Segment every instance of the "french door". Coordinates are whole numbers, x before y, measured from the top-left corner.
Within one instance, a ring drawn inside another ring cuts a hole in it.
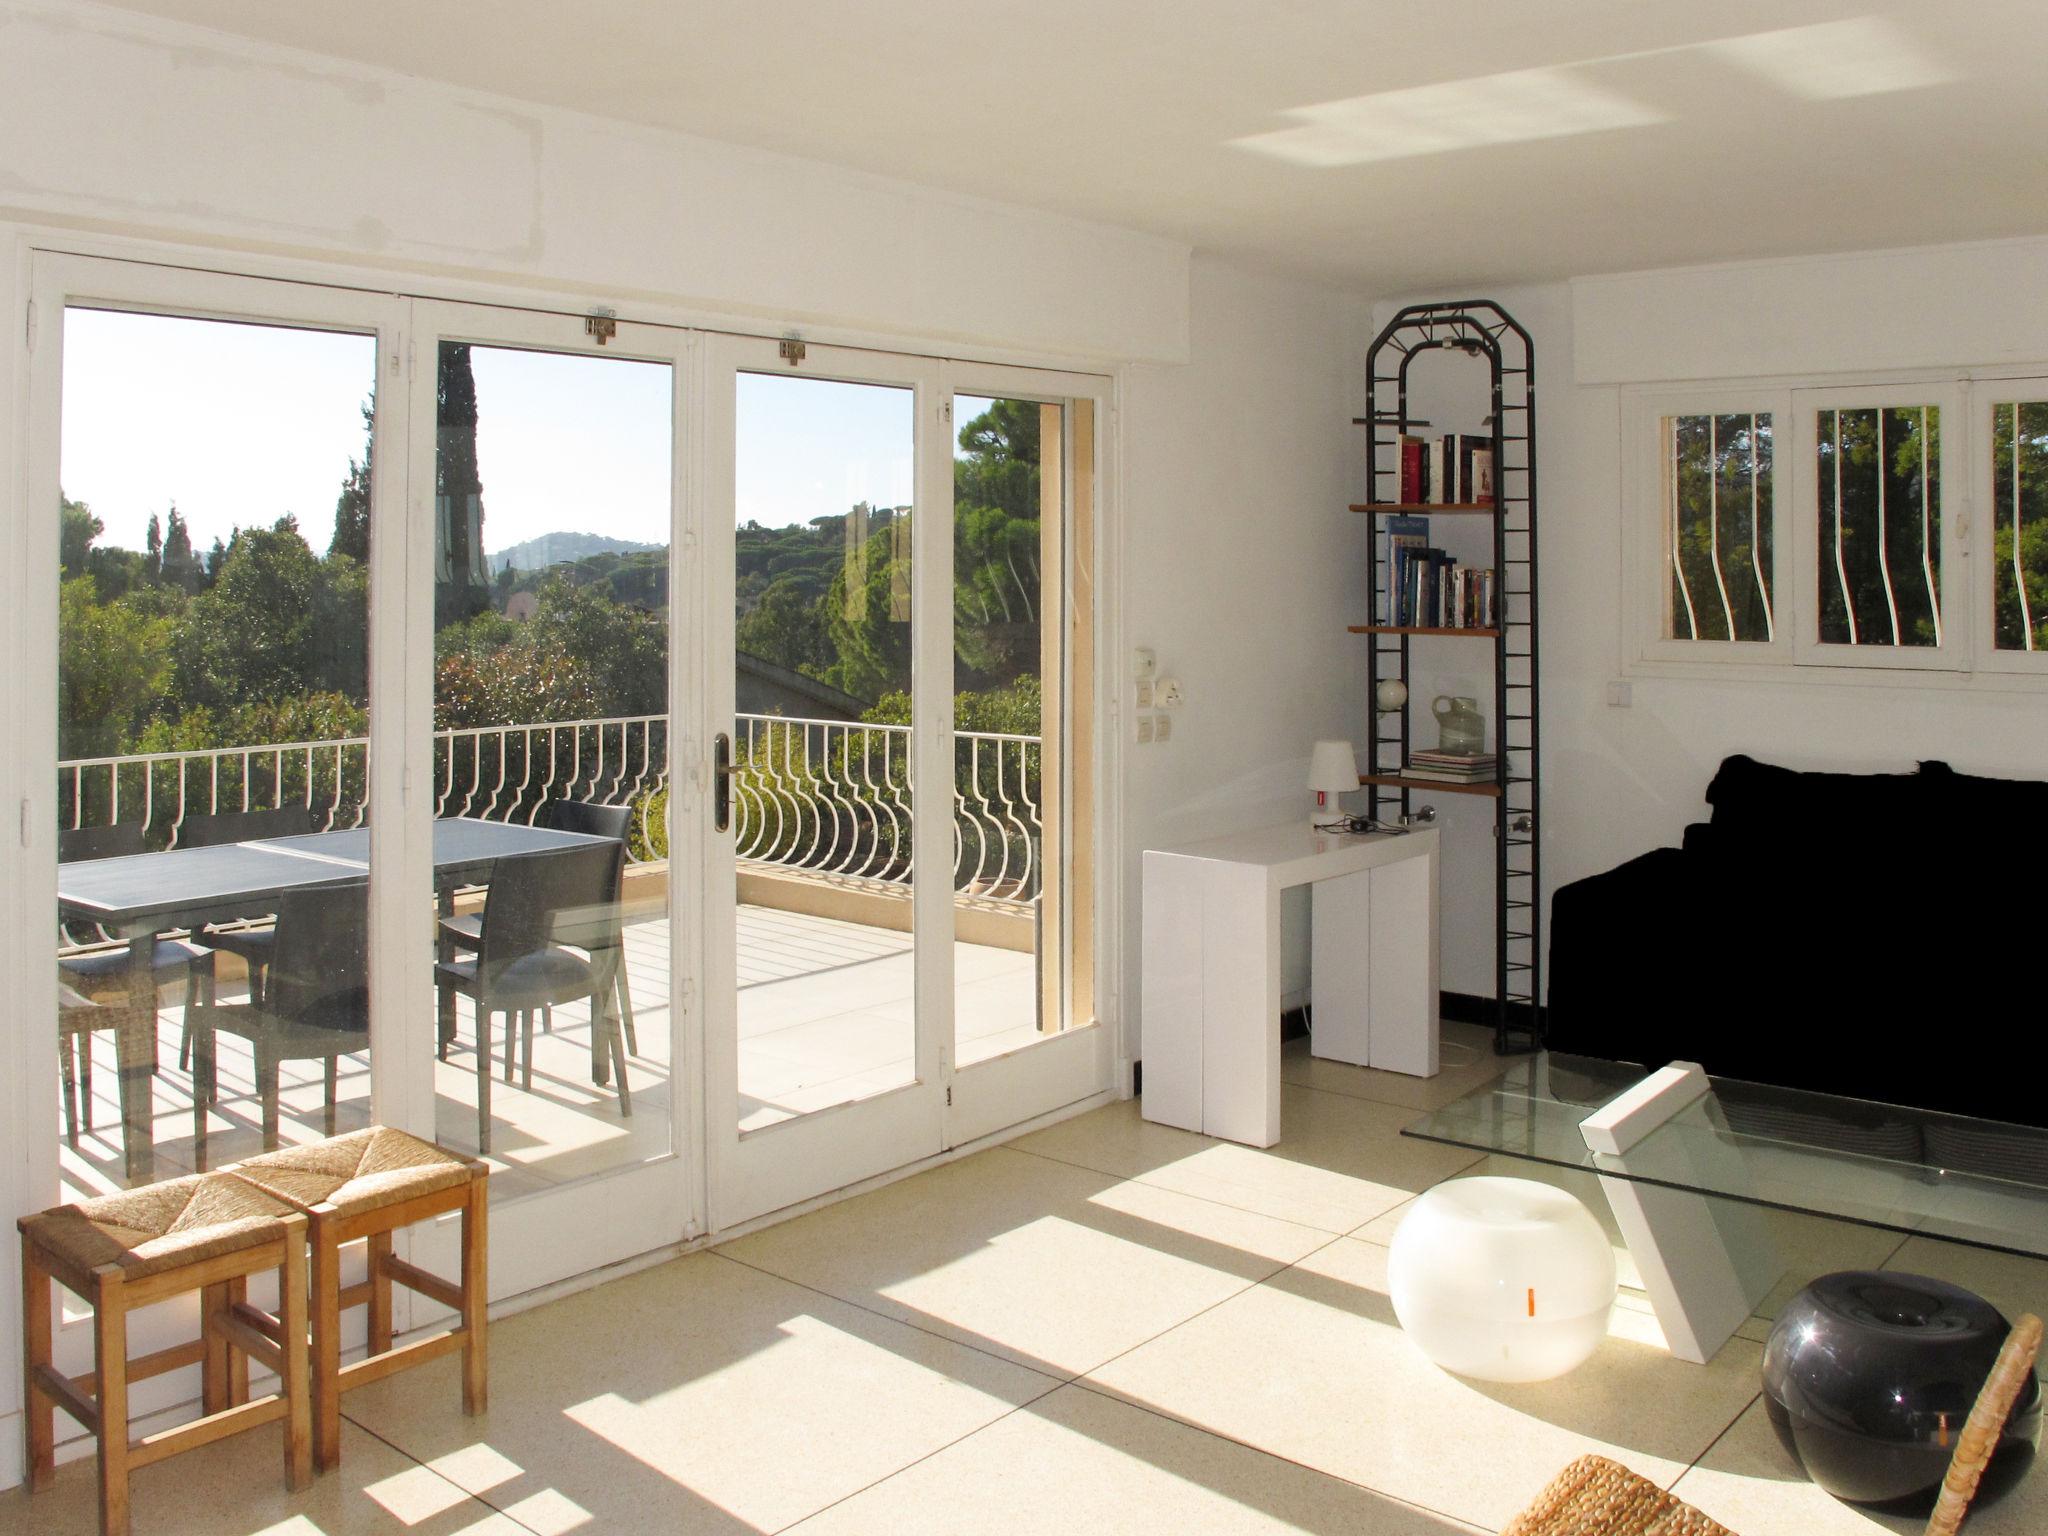
[[[705,803],[706,1128],[711,1224],[718,1229],[883,1173],[1097,1092],[1108,1080],[1107,1038],[1093,1026],[1095,484],[1099,381],[1027,370],[963,369],[937,360],[719,336],[707,346],[705,677],[710,792]]]
[[[1106,1089],[1111,1048],[1094,1010],[1103,744],[1095,630],[1106,383],[1090,376],[987,367],[42,252],[33,261],[26,519],[16,636],[26,675],[27,894],[56,930],[57,967],[27,977],[20,1056],[37,1110],[23,1141],[34,1202],[87,1197],[379,1121],[493,1161],[493,1293],[508,1296],[885,1173]],[[535,858],[607,838],[621,847],[616,882],[534,943],[568,956],[561,987],[525,998],[479,984],[497,894],[531,888]],[[277,1062],[257,1046],[291,989],[265,990],[280,945],[320,956],[332,1041]],[[224,904],[206,882],[254,863],[277,872]],[[453,1227],[407,1239],[430,1267],[452,1255]]]

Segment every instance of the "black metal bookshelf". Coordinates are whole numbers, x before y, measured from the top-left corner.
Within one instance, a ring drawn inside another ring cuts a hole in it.
[[[1408,306],[1376,335],[1367,358],[1368,502],[1351,509],[1372,518],[1369,622],[1352,628],[1368,637],[1370,718],[1368,771],[1360,776],[1375,817],[1410,814],[1412,796],[1445,792],[1489,796],[1495,800],[1495,1049],[1503,1054],[1536,1050],[1542,1045],[1537,669],[1536,430],[1533,350],[1529,334],[1496,303],[1477,300]],[[1493,731],[1497,761],[1495,780],[1460,785],[1403,776],[1410,760],[1412,696],[1397,710],[1382,714],[1377,705],[1378,684],[1391,677],[1410,684],[1411,641],[1419,635],[1491,646],[1494,658]],[[1491,503],[1402,503],[1400,439],[1424,424],[1409,415],[1409,370],[1417,355],[1446,348],[1486,359],[1490,369],[1494,498]],[[1378,622],[1393,566],[1385,518],[1397,514],[1484,518],[1491,527],[1497,602],[1495,628],[1462,630],[1421,629]]]

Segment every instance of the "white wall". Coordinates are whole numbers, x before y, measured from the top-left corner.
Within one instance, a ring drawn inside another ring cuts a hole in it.
[[[1345,366],[1361,307],[1324,290],[1201,262],[1173,243],[795,160],[637,129],[251,45],[86,4],[0,0],[0,219],[212,251],[229,271],[283,257],[312,258],[339,275],[403,271],[406,285],[468,294],[492,286],[565,304],[612,303],[628,318],[716,319],[930,351],[959,342],[983,354],[1105,367],[1137,360],[1118,426],[1133,643],[1151,644],[1190,691],[1175,740],[1132,756],[1127,945],[1137,954],[1136,848],[1301,810],[1309,742],[1321,734],[1357,734],[1362,657],[1342,628],[1357,612],[1363,544],[1346,467],[1355,460]],[[0,312],[10,316],[0,381],[0,569],[20,569],[23,351],[18,270],[0,266]],[[0,1489],[19,1478],[18,1287],[9,1246],[0,1280]],[[0,880],[0,957],[25,967],[48,913],[23,912]],[[23,1081],[16,1053],[0,1052],[0,1127],[20,1127],[49,1084]],[[0,1209],[19,1210],[21,1157],[0,1128]],[[1124,1015],[1136,1024],[1135,961],[1124,968]],[[13,676],[0,668],[0,706],[12,696]]]
[[[1351,368],[1364,306],[1332,293],[1198,257],[1193,272],[1190,364],[1130,369],[1123,397],[1126,640],[1155,650],[1161,675],[1180,680],[1188,695],[1166,744],[1127,745],[1123,1011],[1136,1045],[1140,851],[1308,813],[1307,770],[1312,741],[1322,736],[1363,740],[1363,639],[1344,633],[1363,614],[1366,548],[1363,520],[1345,508],[1362,497],[1363,440],[1348,422],[1355,411]],[[1290,912],[1286,985],[1297,989],[1305,980],[1306,913]]]
[[[2048,313],[2027,289],[2048,262],[2048,240],[1806,259],[1582,280],[1492,294],[1534,333],[1539,379],[1541,694],[1543,745],[1542,847],[1545,891],[1679,839],[1686,824],[1707,817],[1702,794],[1721,758],[1735,751],[1799,767],[1900,771],[1933,756],[1967,770],[2021,778],[2048,775],[2048,695],[2027,688],[1834,681],[1812,672],[1786,682],[1630,673],[1632,707],[1609,707],[1605,685],[1624,676],[1621,608],[1623,500],[1620,405],[1623,382],[1994,364],[2048,358]],[[1491,888],[1486,827],[1448,832],[1444,906],[1444,986],[1490,993]]]
[[[636,313],[636,301],[773,321],[775,326],[838,327],[1072,358],[1177,358],[1186,354],[1186,246],[802,160],[540,107],[69,0],[0,0],[0,214],[269,251],[562,289]]]

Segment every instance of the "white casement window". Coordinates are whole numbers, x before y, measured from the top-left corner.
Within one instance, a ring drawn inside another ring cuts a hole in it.
[[[1653,659],[1754,663],[1793,660],[1783,596],[1791,569],[1783,515],[1789,492],[1784,446],[1790,410],[1785,391],[1759,390],[1635,396],[1628,415],[1630,501],[1640,513],[1632,524],[1632,600],[1641,655]]]
[[[1712,669],[1725,665],[1993,674],[2048,673],[2048,378],[1993,377],[1837,384],[1791,389],[1769,385],[1630,391],[1623,408],[1627,656],[1634,662]]]
[[[1964,425],[1960,388],[1923,384],[1891,387],[1862,386],[1794,392],[1794,409],[1799,434],[1795,472],[1797,653],[1800,662],[1839,666],[1966,669],[1970,652],[1966,584],[1959,576],[1967,560],[1965,469],[1942,450],[1943,425]]]

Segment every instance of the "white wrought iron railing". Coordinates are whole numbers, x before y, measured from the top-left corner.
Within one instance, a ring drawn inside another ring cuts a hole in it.
[[[735,847],[741,861],[862,887],[906,889],[912,874],[910,730],[902,726],[750,714],[736,718],[733,787]],[[61,826],[71,829],[139,822],[147,847],[176,847],[190,817],[301,806],[317,831],[361,826],[368,816],[367,736],[70,759],[58,764]],[[435,815],[531,822],[550,799],[577,799],[634,808],[629,857],[636,863],[668,856],[669,719],[657,715],[448,729],[435,736]],[[954,785],[955,889],[965,898],[999,908],[1027,908],[1040,886],[1042,839],[1039,737],[1011,733],[963,732],[956,735]]]

